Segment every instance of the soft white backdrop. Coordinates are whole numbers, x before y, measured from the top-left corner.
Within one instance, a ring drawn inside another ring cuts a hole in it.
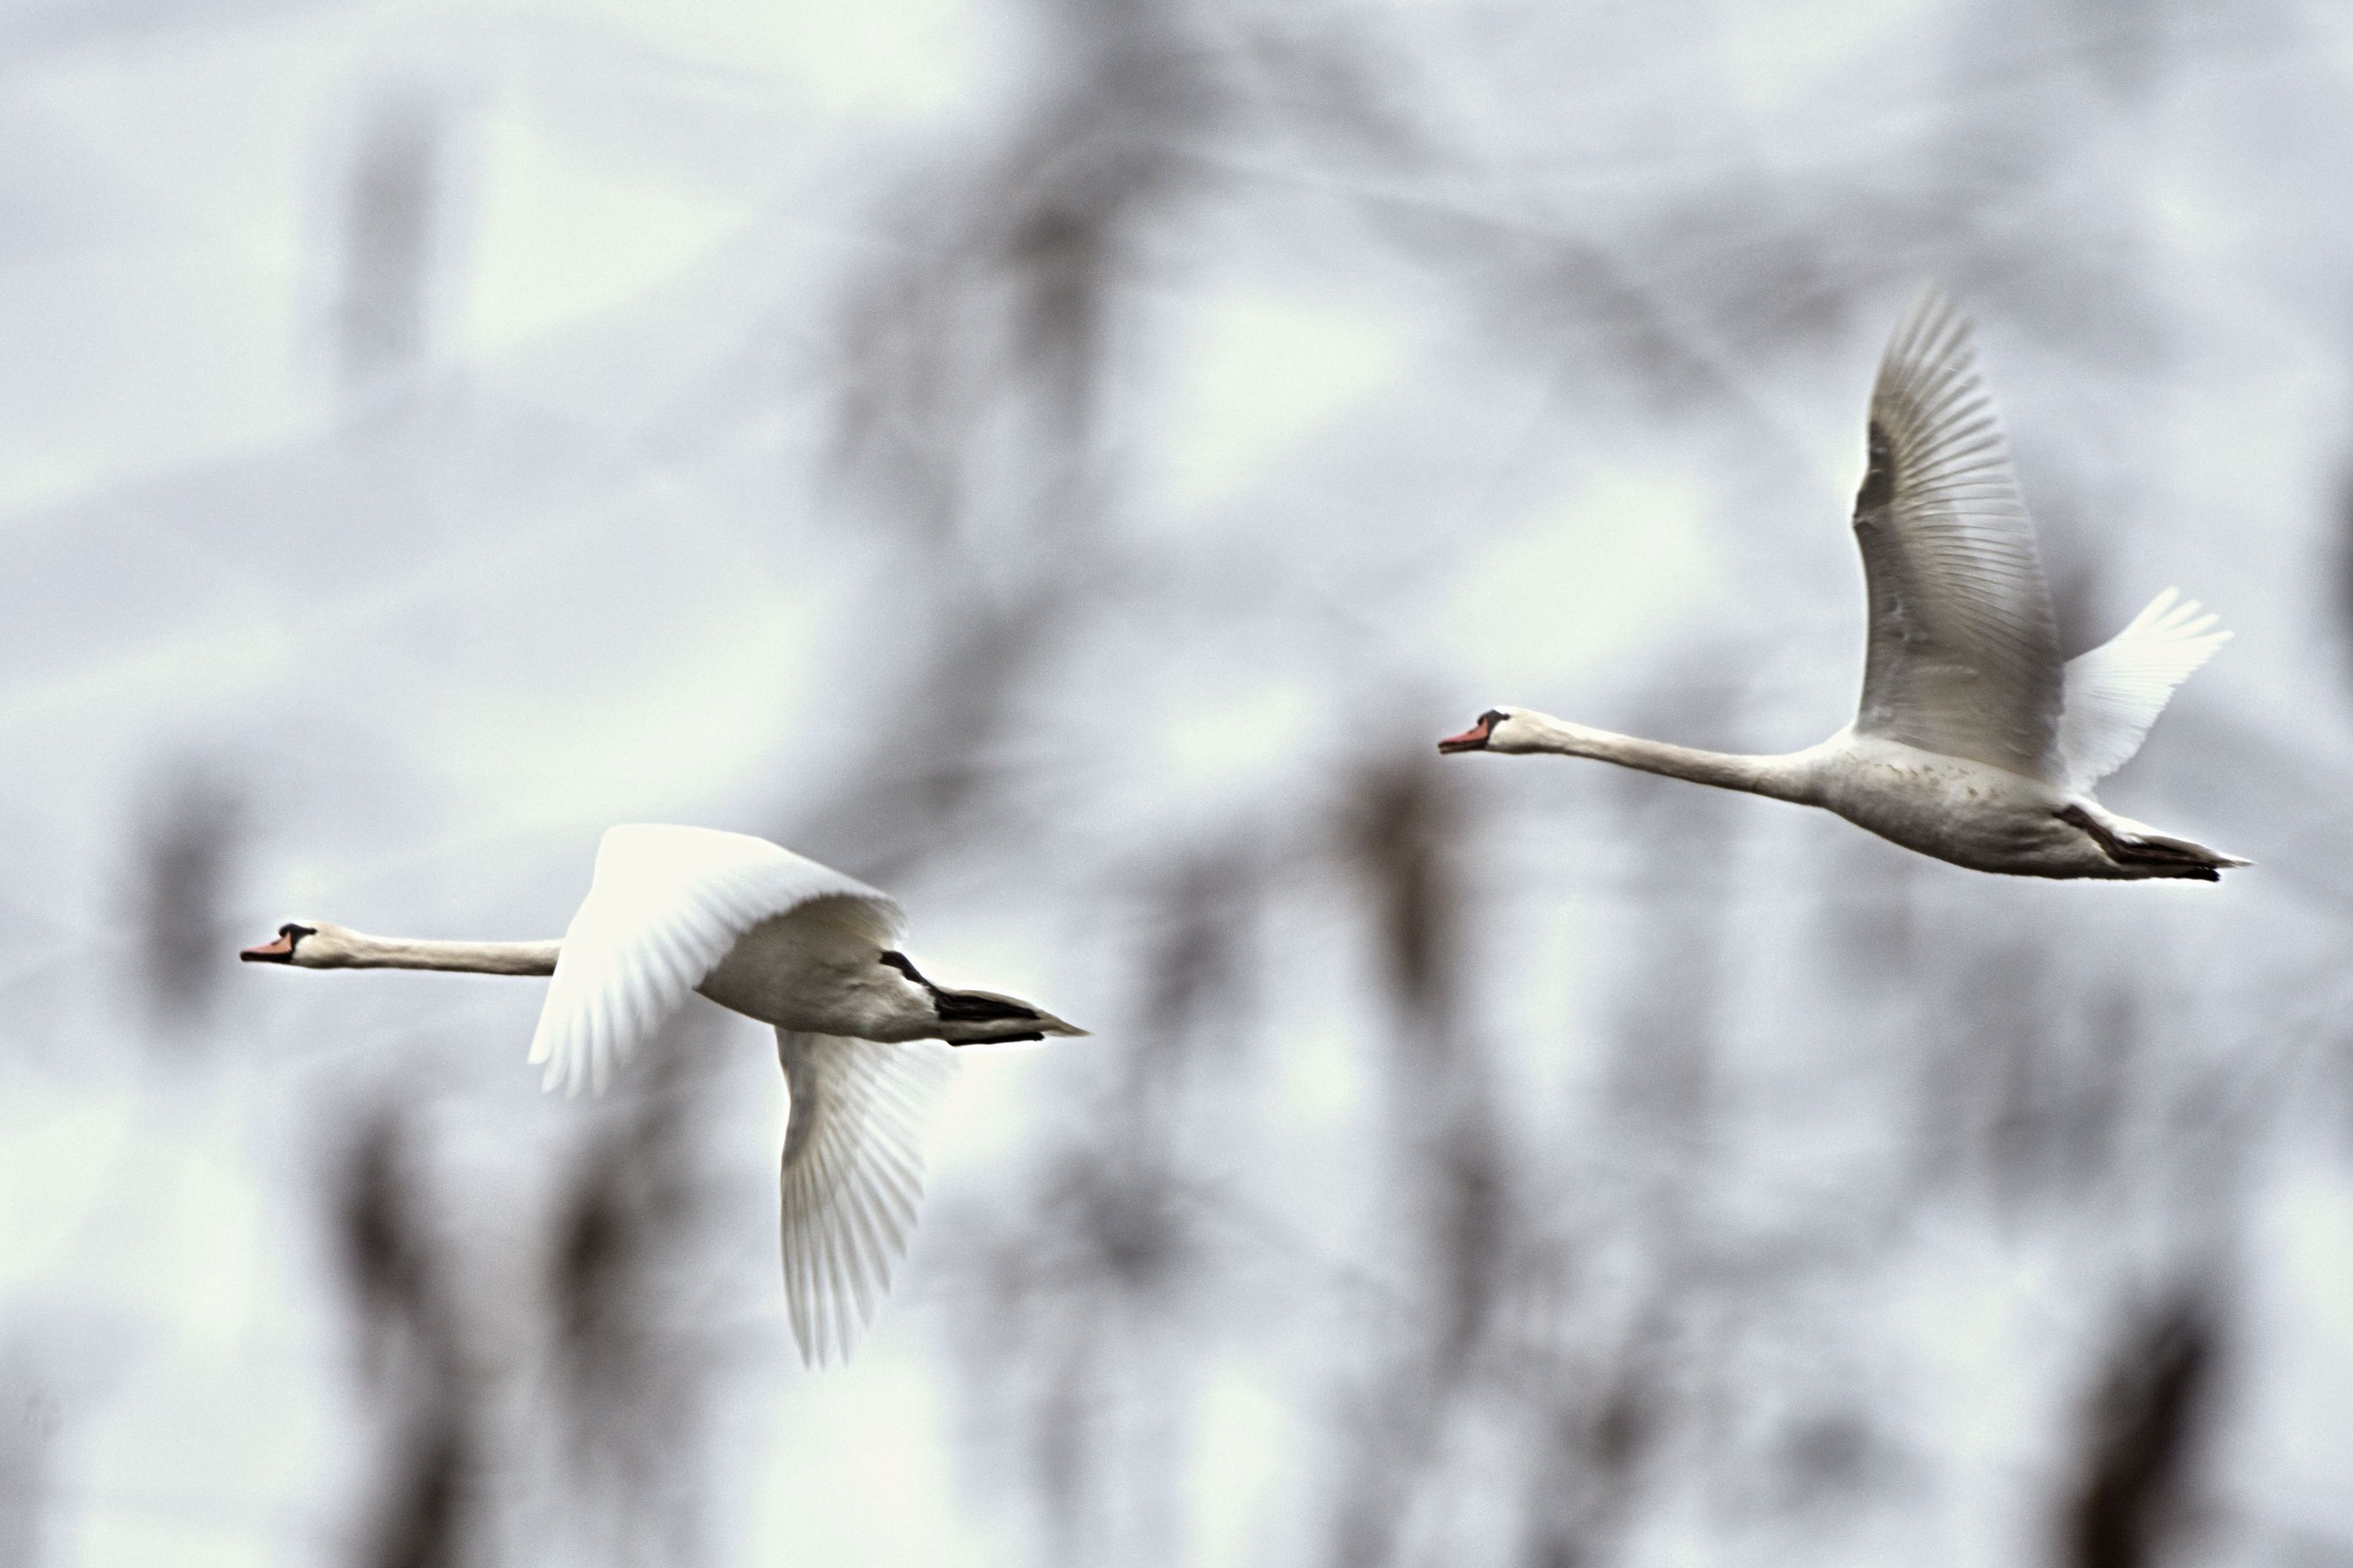
[[[8,5],[0,26],[0,1556],[68,1564],[514,1562],[1087,1563],[2353,1562],[2353,1103],[2346,1096],[2351,294],[2353,26],[2335,6],[1705,5],[870,0],[860,4]],[[1431,760],[1430,740],[1503,701],[1719,747],[1795,747],[1842,720],[1858,678],[1860,578],[1842,523],[1877,347],[1914,286],[1936,276],[1972,310],[2076,646],[2177,580],[2239,631],[2109,793],[2120,807],[2257,858],[2221,889],[2043,887],[1967,877],[1793,811],[1567,766]],[[970,1065],[937,1138],[927,1220],[893,1300],[848,1370],[800,1372],[775,1292],[772,1183],[783,1094],[759,1030],[705,1015],[610,1107],[540,1100],[524,1064],[534,984],[238,970],[232,950],[301,914],[419,935],[555,935],[607,822],[696,821],[779,835],[902,893],[927,972],[1039,997],[1098,1036]],[[353,1284],[350,1152],[388,1125],[427,1309]],[[2139,1558],[2090,1555],[2115,1379],[2162,1451]],[[604,1172],[638,1243],[594,1314],[565,1226]],[[429,1490],[406,1467],[438,1419],[468,1445],[439,1537],[400,1555]],[[2202,1347],[2179,1411],[2128,1393],[2168,1343],[2149,1315]]]

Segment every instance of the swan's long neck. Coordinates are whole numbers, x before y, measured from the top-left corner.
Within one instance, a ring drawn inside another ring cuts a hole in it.
[[[517,942],[427,940],[375,937],[340,929],[332,943],[311,948],[316,938],[304,938],[295,960],[303,967],[390,968],[524,976],[552,976],[562,945],[560,940]]]
[[[1793,757],[1729,754],[1694,748],[1597,729],[1535,714],[1524,713],[1518,717],[1536,734],[1527,749],[1589,758],[1644,771],[1712,786],[1793,800],[1803,798],[1803,778]]]

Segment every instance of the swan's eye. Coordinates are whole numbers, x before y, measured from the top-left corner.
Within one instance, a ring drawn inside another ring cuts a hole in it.
[[[280,927],[278,934],[280,938],[288,939],[290,943],[316,934],[315,928],[304,927],[298,924],[290,923]]]
[[[1502,710],[1491,709],[1482,715],[1479,720],[1481,726],[1489,727],[1506,721],[1507,715]]]

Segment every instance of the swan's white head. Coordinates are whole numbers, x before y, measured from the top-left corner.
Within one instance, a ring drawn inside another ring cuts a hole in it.
[[[241,950],[239,956],[242,961],[274,963],[317,969],[348,966],[353,953],[350,933],[345,928],[320,922],[305,921],[284,923],[272,941]]]
[[[1481,715],[1472,726],[1461,734],[1440,739],[1436,745],[1442,755],[1482,750],[1504,753],[1523,753],[1537,749],[1538,735],[1525,710],[1514,708],[1493,708]]]

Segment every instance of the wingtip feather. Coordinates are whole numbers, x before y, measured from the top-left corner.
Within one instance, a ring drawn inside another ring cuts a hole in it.
[[[921,1192],[923,1128],[955,1072],[956,1057],[938,1041],[891,1044],[779,1032],[779,1044],[792,1096],[813,1095],[814,1118],[802,1121],[787,1139],[782,1179],[784,1282],[789,1314],[805,1364],[814,1368],[847,1360],[887,1298],[915,1227]]]

